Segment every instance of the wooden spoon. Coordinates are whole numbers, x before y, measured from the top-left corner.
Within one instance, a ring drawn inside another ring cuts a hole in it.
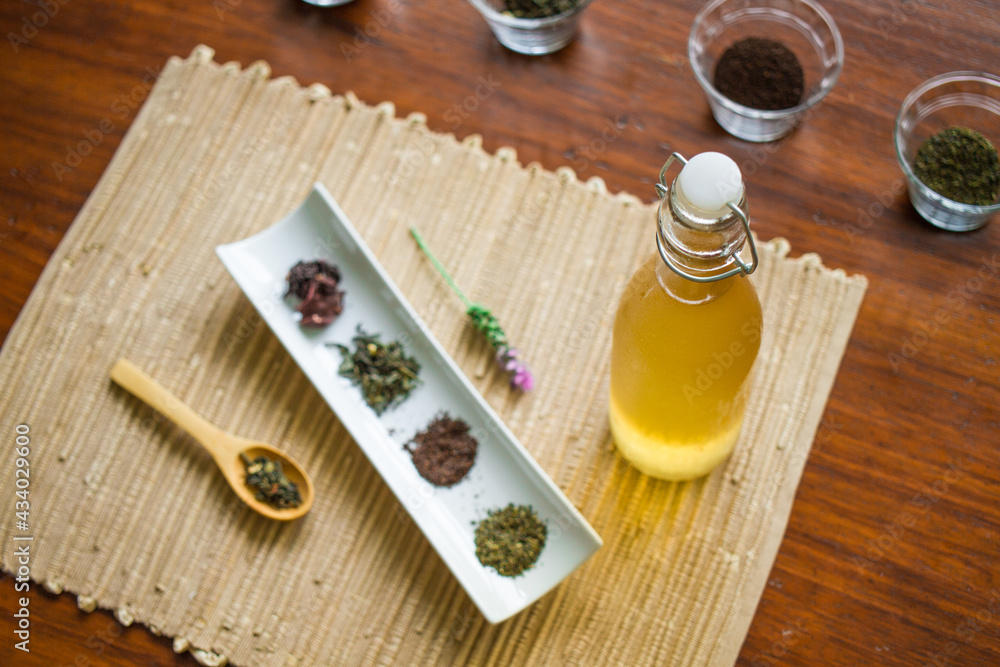
[[[229,484],[240,498],[255,511],[269,518],[285,521],[301,517],[311,508],[314,498],[312,481],[302,467],[284,452],[268,444],[252,441],[229,434],[207,421],[134,365],[125,359],[120,359],[111,370],[111,379],[171,420],[190,435],[209,451]],[[281,462],[283,471],[289,480],[297,484],[302,498],[301,504],[293,508],[279,509],[255,497],[255,492],[245,484],[246,469],[240,453],[244,453],[251,460],[258,456],[265,456],[272,460]]]

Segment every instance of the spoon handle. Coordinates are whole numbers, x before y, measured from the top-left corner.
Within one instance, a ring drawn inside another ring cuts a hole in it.
[[[224,439],[225,432],[203,418],[179,399],[133,364],[125,359],[121,359],[116,362],[110,374],[112,380],[162,414],[188,433],[215,455],[215,450]]]

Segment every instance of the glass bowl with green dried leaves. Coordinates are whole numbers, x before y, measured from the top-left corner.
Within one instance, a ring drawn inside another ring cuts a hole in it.
[[[1000,209],[1000,158],[996,149],[1000,144],[1000,77],[980,72],[960,71],[935,76],[915,88],[904,100],[896,120],[894,138],[897,159],[906,178],[910,201],[919,214],[934,226],[951,231],[968,231],[983,227]]]
[[[516,52],[529,55],[542,55],[552,53],[566,46],[576,35],[583,11],[592,0],[468,0],[481,13],[499,42],[504,46]]]

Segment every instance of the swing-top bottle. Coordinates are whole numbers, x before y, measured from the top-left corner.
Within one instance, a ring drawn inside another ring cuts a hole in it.
[[[638,469],[651,476],[669,480],[687,480],[704,475],[730,455],[739,437],[747,398],[749,376],[760,345],[762,321],[760,302],[748,276],[757,267],[757,254],[749,227],[745,189],[738,166],[726,155],[705,152],[687,160],[675,152],[662,168],[657,189],[661,199],[657,216],[656,249],[631,278],[619,302],[613,333],[609,410],[611,432],[619,452]],[[666,173],[675,161],[683,165],[676,179],[668,185]],[[744,245],[749,245],[750,263],[739,256]]]

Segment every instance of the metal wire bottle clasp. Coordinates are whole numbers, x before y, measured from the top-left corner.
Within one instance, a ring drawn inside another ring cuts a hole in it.
[[[720,274],[708,276],[697,276],[689,273],[673,259],[669,255],[666,249],[667,242],[663,235],[662,225],[657,224],[656,240],[658,252],[665,263],[677,274],[689,280],[700,283],[705,283],[721,280],[738,275],[750,275],[755,271],[759,263],[757,251],[753,237],[750,230],[748,217],[745,211],[740,208],[738,203],[727,202],[726,206],[737,215],[742,223],[751,252],[751,261],[749,265],[743,261],[738,252],[734,252],[730,259],[735,262],[737,266]],[[654,185],[660,199],[667,197],[672,214],[681,218],[686,217],[677,211],[674,205],[674,183],[668,184],[666,180],[667,172],[674,161],[680,162],[683,167],[688,161],[680,153],[674,152],[665,163],[659,172],[659,182]]]

